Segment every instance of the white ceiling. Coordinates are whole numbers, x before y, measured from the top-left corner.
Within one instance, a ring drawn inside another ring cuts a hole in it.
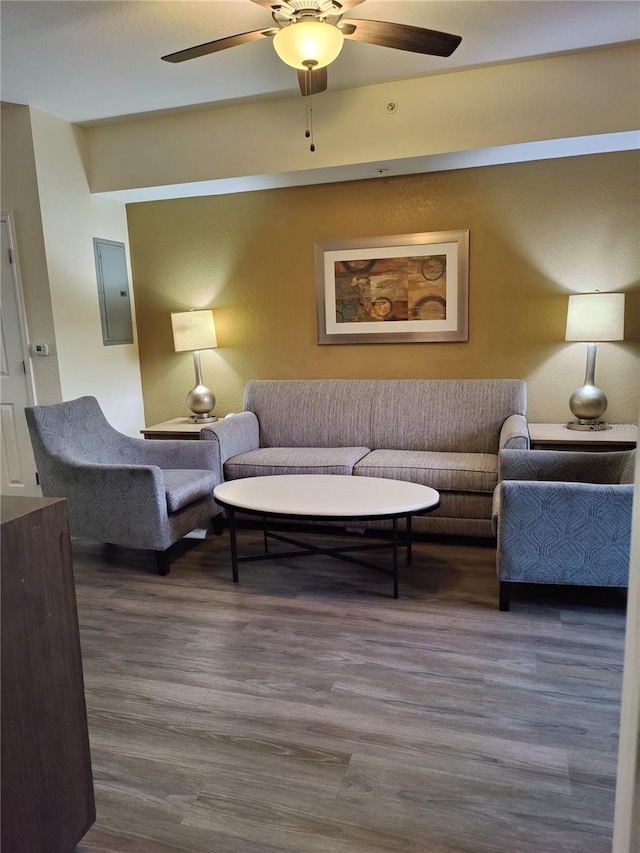
[[[176,65],[160,61],[162,55],[211,40],[269,26],[270,13],[249,0],[45,0],[3,0],[0,4],[1,44],[0,64],[2,101],[27,104],[71,122],[82,124],[134,114],[232,101],[292,95],[298,92],[296,74],[276,57],[270,38]],[[344,16],[396,22],[461,34],[462,44],[449,59],[428,57],[347,40],[341,55],[329,69],[329,88],[335,90],[416,77],[487,64],[640,39],[640,3],[635,0],[433,0],[368,0]]]

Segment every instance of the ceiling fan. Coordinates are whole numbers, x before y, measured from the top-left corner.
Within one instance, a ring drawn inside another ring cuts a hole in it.
[[[276,26],[222,38],[163,56],[164,61],[177,63],[203,56],[256,40],[273,37],[275,50],[285,63],[297,69],[301,93],[305,96],[324,91],[327,87],[327,66],[338,57],[344,38],[411,52],[449,57],[462,41],[460,36],[423,28],[395,23],[353,19],[342,20],[344,14],[365,0],[281,0],[277,3],[270,0],[251,0],[270,11]]]

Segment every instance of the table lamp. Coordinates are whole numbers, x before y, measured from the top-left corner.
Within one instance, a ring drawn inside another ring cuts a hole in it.
[[[565,340],[588,342],[586,371],[584,384],[570,395],[569,408],[577,420],[566,423],[567,428],[575,430],[595,430],[608,428],[606,422],[601,419],[607,407],[607,398],[603,391],[595,386],[596,342],[624,340],[624,307],[625,297],[623,293],[596,293],[570,295],[569,299]]]
[[[213,314],[211,309],[171,313],[171,318],[175,352],[192,351],[193,355],[196,385],[188,394],[186,400],[188,406],[192,413],[189,417],[190,422],[202,424],[217,421],[217,416],[210,415],[215,405],[215,397],[210,390],[203,384],[200,357],[200,350],[216,348],[217,342]]]

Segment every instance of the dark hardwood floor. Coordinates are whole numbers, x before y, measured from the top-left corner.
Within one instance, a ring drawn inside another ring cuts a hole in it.
[[[529,588],[515,593],[510,613],[498,612],[494,549],[475,544],[416,542],[413,566],[402,569],[399,601],[392,600],[390,577],[319,556],[240,565],[240,584],[232,585],[227,535],[187,543],[166,578],[157,576],[152,555],[75,541],[74,558],[98,818],[78,849],[84,853],[409,853],[609,853],[611,846],[625,607],[612,592]],[[260,534],[241,532],[241,549],[260,548]],[[390,555],[380,552],[371,558],[385,565]]]

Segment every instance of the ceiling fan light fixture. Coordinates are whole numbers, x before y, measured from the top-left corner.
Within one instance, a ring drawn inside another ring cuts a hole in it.
[[[295,22],[288,25],[279,30],[274,37],[273,44],[280,59],[288,65],[299,70],[304,70],[310,67],[319,68],[327,66],[337,58],[343,46],[344,37],[341,31],[335,26],[325,22],[315,20]]]

